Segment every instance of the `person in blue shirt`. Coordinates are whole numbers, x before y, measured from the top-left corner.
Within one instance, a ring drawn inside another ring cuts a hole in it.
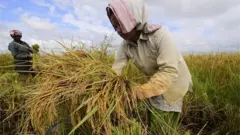
[[[29,45],[29,44],[21,40],[22,36],[22,32],[21,32],[18,30],[12,30],[11,32],[10,30],[10,35],[13,39],[13,41],[9,43],[8,48],[8,49],[11,53],[14,59],[15,69],[15,71],[21,74],[28,75],[26,74],[33,73],[32,64],[32,56],[33,50]]]

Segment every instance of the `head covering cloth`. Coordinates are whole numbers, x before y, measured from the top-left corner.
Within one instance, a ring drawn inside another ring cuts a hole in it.
[[[18,30],[11,30],[10,33],[11,38],[12,37],[17,36],[22,36],[22,32]]]
[[[106,8],[108,16],[110,15],[110,10],[112,10],[112,11],[116,17],[119,23],[123,34],[128,33],[134,29],[135,28],[138,30],[142,31],[144,33],[149,34],[147,33],[152,33],[161,28],[161,25],[157,24],[148,24],[148,15],[146,9],[146,7],[143,1],[144,0],[111,0]]]

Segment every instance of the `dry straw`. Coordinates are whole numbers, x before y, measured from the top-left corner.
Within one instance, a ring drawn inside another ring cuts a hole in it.
[[[81,132],[81,127],[89,130],[94,134],[100,134],[109,135],[122,133],[123,134],[143,134],[146,130],[144,123],[139,116],[137,101],[134,92],[128,84],[125,76],[118,76],[111,68],[108,64],[96,59],[91,55],[80,51],[76,52],[68,51],[65,56],[49,55],[43,58],[38,62],[41,70],[40,73],[41,80],[37,89],[32,93],[31,97],[27,102],[28,108],[30,113],[29,117],[34,128],[41,134],[45,134],[48,127],[52,125],[57,121],[69,116],[71,119],[71,130],[67,133],[71,134],[75,132]],[[63,132],[60,130],[56,133]]]

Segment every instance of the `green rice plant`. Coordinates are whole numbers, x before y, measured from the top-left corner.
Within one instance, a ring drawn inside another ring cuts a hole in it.
[[[183,119],[185,124],[187,124],[192,131],[197,132],[204,127],[201,134],[238,134],[240,131],[240,111],[239,107],[240,101],[240,79],[239,75],[240,71],[240,53],[228,54],[222,53],[220,54],[194,55],[190,55],[185,58],[190,69],[193,77],[194,89],[194,94],[190,94],[185,98]]]
[[[27,77],[19,76],[19,74],[12,72],[11,74],[10,72],[4,74],[0,76],[0,115],[0,133],[4,135],[7,134],[13,134],[21,131],[23,127],[26,116],[26,114],[24,106],[26,97],[27,89],[24,88],[24,84],[28,85],[28,84],[31,79]],[[20,80],[25,77],[24,82]]]
[[[11,55],[12,54],[1,54],[0,57],[0,74],[3,74],[7,72],[10,72],[14,69],[13,58]]]

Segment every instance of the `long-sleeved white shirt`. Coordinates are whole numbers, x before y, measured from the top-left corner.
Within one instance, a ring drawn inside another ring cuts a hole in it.
[[[192,83],[191,75],[187,66],[180,51],[177,50],[176,45],[170,34],[166,28],[162,26],[162,28],[151,34],[146,34],[142,33],[139,39],[136,44],[130,41],[123,41],[123,42],[117,51],[115,57],[115,61],[113,65],[113,69],[119,74],[123,68],[127,63],[130,58],[134,64],[144,73],[148,76],[152,76],[148,83],[145,84],[141,87],[146,90],[144,92],[147,96],[148,94],[153,95],[150,99],[153,106],[157,107],[160,103],[157,98],[163,96],[166,101],[170,105],[178,104],[182,99],[189,89]]]

